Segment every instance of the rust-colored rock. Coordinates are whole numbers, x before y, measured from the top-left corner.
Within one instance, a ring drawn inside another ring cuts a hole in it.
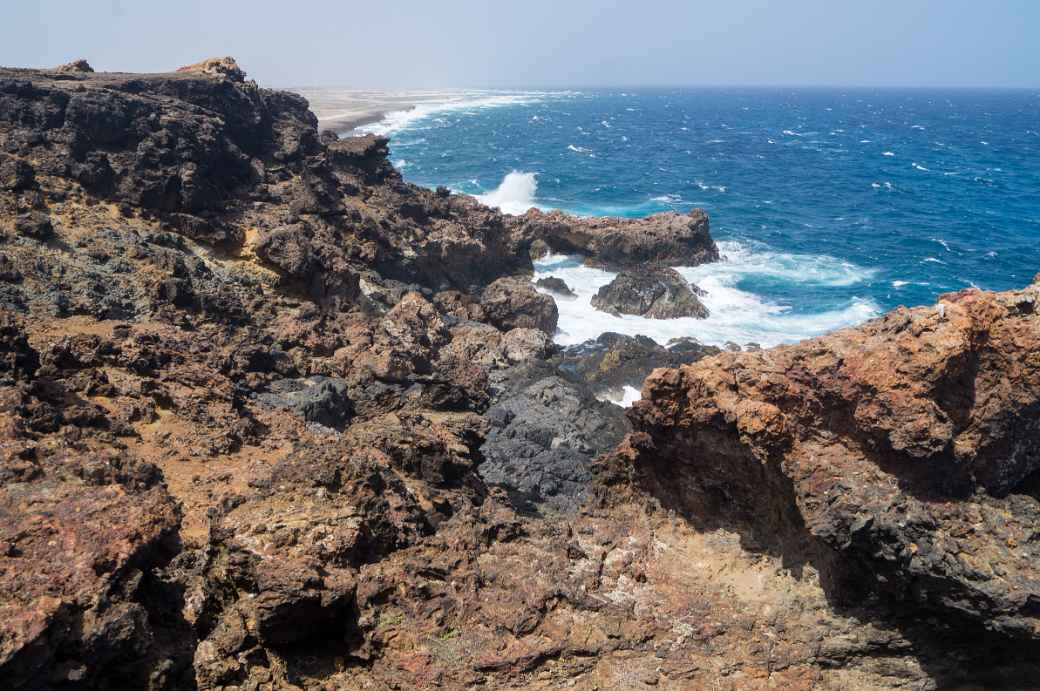
[[[0,548],[0,687],[13,689],[424,688],[875,688],[1030,687],[1040,675],[1030,602],[1035,449],[1035,290],[947,297],[944,310],[915,310],[795,348],[716,356],[690,369],[657,373],[629,438],[623,408],[595,397],[640,381],[652,368],[692,362],[718,352],[690,340],[664,347],[616,335],[564,351],[552,343],[556,304],[530,284],[531,253],[568,250],[605,265],[698,263],[717,257],[702,212],[638,220],[572,219],[555,213],[508,218],[465,196],[410,186],[389,165],[385,139],[321,137],[302,97],[255,86],[232,62],[217,60],[178,73],[150,75],[0,69]]]
[[[550,335],[555,333],[559,316],[558,309],[552,297],[539,293],[528,279],[511,277],[497,280],[484,289],[481,301],[481,305],[488,321],[506,331],[516,328],[536,328]]]
[[[197,73],[220,78],[224,78],[238,82],[244,81],[246,74],[238,65],[234,58],[227,56],[216,58],[210,58],[200,62],[178,68],[177,72],[184,73]]]
[[[660,492],[693,515],[727,515],[751,528],[761,542],[783,550],[800,540],[819,544],[845,580],[903,606],[970,621],[981,630],[1031,639],[1040,639],[1040,559],[1031,537],[1040,515],[1035,485],[1040,456],[1040,291],[1035,284],[1022,290],[995,294],[971,290],[945,295],[936,306],[899,310],[862,326],[798,344],[755,353],[726,353],[677,370],[660,371],[649,378],[630,418],[649,439],[637,461]]]

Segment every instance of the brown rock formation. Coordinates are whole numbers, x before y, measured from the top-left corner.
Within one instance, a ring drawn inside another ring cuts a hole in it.
[[[587,256],[589,263],[613,268],[644,267],[649,264],[669,266],[694,266],[720,259],[718,250],[710,235],[708,217],[702,209],[695,209],[684,215],[673,212],[659,213],[640,219],[604,218],[578,218],[556,211],[548,213],[533,209],[514,221],[515,232],[523,245],[528,247],[535,243],[543,243],[556,252],[581,254]]]
[[[90,65],[85,59],[79,59],[59,66],[54,70],[59,73],[93,73],[94,69]]]
[[[203,74],[219,78],[226,78],[236,82],[244,81],[246,74],[232,57],[227,56],[218,58],[210,58],[194,64],[178,68],[177,72]]]
[[[481,301],[481,305],[488,321],[504,330],[519,328],[536,328],[550,335],[555,332],[559,316],[557,306],[552,298],[537,292],[533,284],[524,278],[503,278],[495,281],[484,289]]]
[[[628,270],[620,272],[614,280],[602,287],[590,302],[594,308],[616,315],[629,314],[658,319],[689,317],[702,319],[709,316],[709,312],[699,299],[696,286],[692,286],[674,269],[663,267],[652,267],[639,270]]]
[[[643,430],[613,450],[629,429],[622,408],[595,398],[603,390],[637,382],[654,366],[689,363],[716,352],[690,341],[665,349],[644,339],[607,338],[564,351],[552,344],[556,304],[530,284],[529,249],[584,252],[594,262],[688,264],[717,257],[702,213],[637,220],[571,219],[555,213],[509,219],[463,196],[409,186],[388,164],[386,139],[321,137],[301,97],[258,88],[229,60],[216,60],[166,76],[0,69],[0,689],[416,688],[921,688],[1031,684],[1037,679],[1031,533],[1036,502],[1036,288],[998,296],[970,292],[947,298],[943,310],[915,310],[801,346],[759,353],[725,354],[655,378],[633,420]]]
[[[631,416],[640,437],[637,462],[659,492],[698,520],[723,514],[746,526],[757,544],[796,554],[799,543],[817,546],[821,567],[843,582],[837,594],[856,588],[915,611],[935,613],[979,630],[1029,640],[1040,639],[1040,562],[1031,538],[1040,518],[1034,483],[1040,457],[1040,284],[998,295],[969,290],[943,296],[935,307],[898,310],[863,327],[768,351],[722,355],[676,370],[660,371],[649,378]]]

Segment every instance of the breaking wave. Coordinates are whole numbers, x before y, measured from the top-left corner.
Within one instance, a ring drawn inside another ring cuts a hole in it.
[[[574,345],[596,337],[605,332],[647,336],[664,345],[673,338],[692,337],[705,344],[722,346],[729,342],[741,344],[756,343],[765,347],[793,342],[859,323],[882,313],[879,305],[869,298],[854,297],[829,309],[807,312],[767,299],[747,286],[758,281],[789,284],[801,288],[845,288],[865,282],[873,276],[873,271],[827,255],[801,255],[751,248],[736,241],[718,242],[724,260],[696,267],[681,267],[677,269],[685,278],[707,292],[701,299],[710,312],[708,319],[683,318],[662,320],[629,315],[615,316],[593,309],[591,300],[599,288],[612,281],[616,274],[583,265],[580,258],[553,254],[536,262],[535,279],[552,275],[563,279],[575,293],[577,297],[557,299],[560,316],[556,341],[562,345]]]
[[[518,171],[514,170],[505,176],[500,185],[494,190],[477,196],[477,199],[486,205],[497,209],[507,214],[520,215],[532,208],[536,207],[535,198],[537,190],[536,173]]]

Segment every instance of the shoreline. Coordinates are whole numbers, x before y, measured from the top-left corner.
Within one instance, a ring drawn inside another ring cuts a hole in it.
[[[327,88],[296,88],[291,90],[307,99],[310,109],[318,119],[319,131],[331,131],[341,136],[351,135],[359,128],[379,122],[392,113],[413,110],[421,99],[413,94],[372,91],[361,91]]]

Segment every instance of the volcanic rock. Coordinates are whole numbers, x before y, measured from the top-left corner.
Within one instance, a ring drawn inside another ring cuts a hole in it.
[[[567,297],[573,297],[576,295],[569,286],[562,279],[555,277],[539,278],[535,283],[536,286],[557,294]]]
[[[18,158],[0,152],[0,189],[12,191],[18,191],[30,188],[34,185],[34,170],[30,164]]]
[[[347,394],[347,384],[344,380],[320,376],[316,376],[305,380],[279,380],[272,385],[269,393],[261,394],[256,397],[264,404],[272,407],[290,409],[305,420],[333,428],[342,428],[352,413],[352,407]]]
[[[55,68],[55,72],[60,73],[93,73],[94,69],[90,65],[85,59],[78,59],[62,65]]]
[[[495,377],[496,387],[502,393],[495,398],[487,413],[490,430],[480,450],[485,460],[479,467],[480,476],[490,484],[504,486],[518,508],[531,511],[548,509],[572,513],[582,504],[588,494],[593,459],[611,449],[621,440],[627,430],[622,409],[610,403],[596,400],[587,389],[565,378],[544,363],[536,362],[507,370]]]
[[[691,286],[676,270],[668,268],[654,267],[640,270],[623,271],[609,284],[600,288],[591,303],[594,308],[616,315],[627,314],[644,316],[649,318],[666,319],[683,317],[706,318],[710,313],[697,297],[695,286]]]
[[[194,64],[178,68],[177,72],[182,73],[196,73],[221,78],[226,78],[236,82],[243,82],[245,78],[246,74],[232,57],[222,57],[218,58],[210,58]]]
[[[935,307],[901,308],[862,327],[762,352],[727,353],[680,369],[656,372],[644,384],[644,397],[630,413],[635,429],[647,436],[635,462],[653,478],[654,488],[689,513],[728,515],[751,527],[759,544],[817,543],[822,550],[818,569],[830,570],[838,563],[846,594],[852,584],[900,606],[969,622],[978,630],[1030,639],[1040,639],[1040,619],[1033,603],[1040,601],[1040,556],[1029,537],[1040,516],[1040,504],[1030,488],[1040,461],[1040,285],[996,295],[972,289],[943,296]]]
[[[523,278],[503,278],[495,281],[484,289],[481,301],[481,305],[489,321],[503,330],[518,328],[536,328],[550,335],[555,332],[558,320],[558,309],[553,299],[538,292],[530,281]]]
[[[41,241],[46,240],[53,235],[53,227],[49,217],[45,214],[40,212],[32,211],[17,217],[14,224],[17,233],[26,237]]]
[[[535,208],[514,220],[514,232],[520,244],[529,248],[533,243],[540,241],[556,252],[585,255],[590,264],[615,269],[629,267],[636,268],[651,264],[666,266],[693,266],[720,260],[719,252],[710,234],[708,216],[702,209],[694,209],[684,215],[673,212],[666,212],[639,219],[607,218],[578,218],[556,211],[546,213]]]
[[[552,343],[556,305],[530,282],[532,251],[585,253],[590,262],[692,264],[713,254],[705,218],[671,214],[641,220],[575,219],[555,213],[508,218],[467,196],[410,186],[388,163],[385,140],[322,137],[302,97],[256,87],[228,60],[182,72],[156,75],[0,69],[0,544],[0,687],[5,689],[524,688],[1030,688],[1038,677],[1031,533],[1035,500],[1035,288],[1001,296],[970,293],[945,299],[943,310],[899,312],[873,325],[790,349],[717,355],[686,368],[711,386],[687,391],[659,370],[631,436],[622,408],[595,398],[610,387],[635,384],[652,366],[685,364],[713,351],[688,340],[668,346],[614,336],[564,352]]]
[[[601,335],[596,339],[564,349],[554,360],[563,372],[584,382],[596,393],[618,392],[625,386],[640,388],[646,377],[655,369],[664,367],[673,368],[692,363],[721,351],[717,347],[703,345],[689,338],[671,342],[668,347],[662,346],[646,336],[628,336],[609,332]]]

